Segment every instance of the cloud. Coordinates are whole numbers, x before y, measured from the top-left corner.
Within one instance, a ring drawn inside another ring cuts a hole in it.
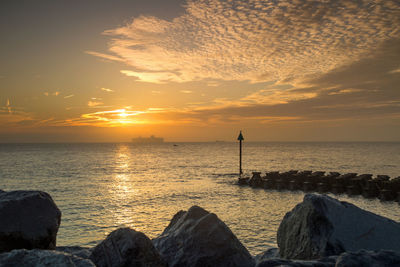
[[[197,109],[193,111],[193,117],[205,119],[215,116],[226,117],[239,117],[243,120],[265,117],[291,118],[291,121],[303,122],[330,121],[344,120],[351,121],[353,125],[357,125],[360,120],[381,119],[400,119],[400,94],[398,85],[400,84],[400,75],[391,73],[392,70],[396,69],[400,60],[400,38],[396,40],[389,40],[382,44],[375,55],[361,59],[349,65],[339,67],[325,74],[303,81],[303,87],[278,87],[274,84],[234,101],[217,99],[216,105]]]
[[[154,83],[161,84],[176,80],[176,77],[174,73],[166,72],[137,72],[129,70],[121,70],[120,72],[123,74],[127,76],[136,78],[138,81],[145,82],[149,82]]]
[[[104,104],[103,102],[97,101],[93,101],[89,100],[88,102],[88,106],[91,107],[96,107]]]
[[[107,88],[101,88],[101,90],[106,92],[110,93],[114,92],[114,90]]]
[[[346,94],[360,92],[364,91],[361,89],[354,89],[348,88],[350,89],[343,89],[336,91],[329,92],[329,95],[333,95]]]
[[[74,94],[70,94],[72,95],[65,96],[64,99],[68,99],[69,98],[74,97]]]
[[[101,57],[100,58],[112,61],[115,61],[124,62],[124,59],[123,58],[119,58],[119,57],[107,54],[101,53],[90,51],[86,51],[86,53],[97,57]]]
[[[189,94],[194,93],[192,91],[188,90],[181,90],[180,92],[185,94]]]
[[[125,26],[105,31],[111,39],[108,53],[88,52],[93,55],[115,61],[123,62],[133,69],[120,71],[126,75],[134,77],[139,81],[157,83],[194,81],[204,79],[248,81],[252,82],[267,81],[297,81],[312,75],[322,75],[341,66],[348,65],[372,53],[386,40],[399,37],[400,2],[396,0],[320,0],[308,1],[304,0],[280,1],[251,0],[247,1],[235,0],[188,0],[185,6],[185,13],[169,21],[150,16],[139,16]]]
[[[400,73],[400,68],[396,69],[395,69],[389,72],[389,74],[395,74]]]

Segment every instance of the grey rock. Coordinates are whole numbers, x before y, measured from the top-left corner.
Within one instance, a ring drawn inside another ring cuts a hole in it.
[[[235,266],[248,267],[256,265],[254,260],[246,249],[227,226],[214,214],[207,211],[197,206],[193,206],[187,211],[179,211],[173,218],[168,226],[161,235],[153,240],[153,243],[170,267],[179,266],[205,267],[210,266]]]
[[[255,256],[256,263],[263,261],[263,260],[272,259],[280,258],[279,251],[279,249],[277,248],[271,248],[267,250],[266,251],[259,254]]]
[[[257,267],[268,267],[281,266],[302,267],[335,267],[336,257],[330,257],[320,260],[308,261],[296,260],[274,259],[267,259],[260,262],[255,266]]]
[[[19,249],[13,251],[0,254],[0,266],[5,267],[13,267],[17,266],[32,267],[48,267],[52,266],[67,267],[94,267],[95,265],[89,260],[80,258],[66,253],[55,251],[34,249],[34,250]]]
[[[121,228],[114,231],[107,236],[107,238],[94,248],[89,258],[99,267],[116,267],[121,266],[128,267],[143,267],[147,266],[156,267],[163,267],[167,265],[165,263],[161,258],[159,254],[154,247],[150,239],[142,233],[129,228]]]
[[[91,252],[90,248],[83,247],[77,246],[59,246],[61,247],[57,247],[56,250],[62,252],[70,254],[84,259],[89,259]]]
[[[0,252],[4,252],[22,248],[31,249],[37,248],[40,249],[55,249],[56,245],[56,237],[61,218],[61,213],[49,194],[39,191],[11,191],[9,192],[0,192]]]
[[[277,235],[277,241],[281,257],[288,259],[301,259],[305,260],[316,259],[332,255],[338,255],[346,251],[357,251],[361,249],[373,250],[386,249],[400,251],[400,224],[394,221],[361,209],[352,204],[346,202],[342,202],[325,195],[307,194],[304,198],[303,202],[299,204],[291,211],[285,215],[279,227]]]
[[[371,251],[362,250],[355,252],[348,252],[341,254],[338,258],[336,263],[336,267],[353,267],[357,266],[370,267],[387,267],[400,266],[400,253],[398,252],[386,250],[376,251]]]

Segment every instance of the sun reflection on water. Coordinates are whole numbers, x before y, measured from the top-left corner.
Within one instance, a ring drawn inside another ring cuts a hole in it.
[[[125,144],[119,144],[115,156],[115,170],[112,176],[112,181],[109,185],[109,195],[111,196],[112,204],[114,207],[111,211],[111,220],[110,225],[113,225],[117,227],[134,227],[133,219],[134,217],[130,203],[134,201],[135,197],[138,193],[138,189],[135,189],[134,182],[133,178],[131,174],[131,154],[129,146]]]

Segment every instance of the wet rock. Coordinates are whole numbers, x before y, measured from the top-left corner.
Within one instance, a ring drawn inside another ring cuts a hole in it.
[[[13,251],[0,254],[0,266],[6,267],[21,266],[27,267],[48,266],[71,267],[92,267],[96,266],[89,260],[80,258],[79,257],[62,252],[57,251],[43,250],[34,249],[34,250],[19,249]]]
[[[336,263],[336,267],[346,267],[361,266],[366,267],[385,266],[389,267],[396,266],[400,266],[400,253],[392,251],[387,250],[375,251],[371,251],[361,250],[357,252],[348,252],[341,254],[338,258]]]
[[[194,267],[213,266],[242,266],[240,267],[254,266],[254,260],[246,249],[227,226],[214,214],[207,211],[197,206],[193,206],[187,211],[179,211],[173,218],[168,226],[161,235],[153,240],[155,246],[166,261],[170,267],[177,266],[190,266]]]
[[[105,266],[110,267],[124,266],[125,267],[139,267],[143,266],[160,267],[167,266],[161,258],[159,254],[154,247],[150,239],[142,233],[129,228],[121,228],[114,231],[107,236],[107,238],[94,248],[89,258],[99,267]]]
[[[361,249],[373,250],[386,249],[400,251],[400,224],[394,221],[361,209],[352,204],[346,202],[342,202],[324,195],[307,194],[304,198],[303,202],[299,204],[290,212],[285,215],[279,227],[277,237],[277,241],[281,257],[289,259],[301,259],[306,260],[319,258],[332,255],[338,255],[346,251],[357,251]]]
[[[10,192],[0,192],[0,252],[4,252],[22,248],[29,249],[55,249],[57,232],[60,224],[61,217],[61,213],[49,194],[39,191],[12,191]]]
[[[251,173],[253,174],[251,178],[249,179],[248,184],[253,187],[261,187],[263,183],[261,175],[261,172],[255,172]]]

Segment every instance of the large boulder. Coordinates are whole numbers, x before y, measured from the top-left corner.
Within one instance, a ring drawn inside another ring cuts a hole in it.
[[[168,226],[161,235],[153,240],[155,246],[166,261],[170,267],[177,266],[190,266],[194,267],[215,266],[242,266],[240,267],[254,266],[255,262],[247,250],[236,237],[232,232],[216,215],[205,210],[197,206],[193,206],[187,211],[179,211],[173,218]]]
[[[159,254],[154,247],[150,239],[142,233],[129,228],[121,228],[114,231],[107,236],[107,238],[94,248],[89,258],[99,267],[116,267],[120,266],[127,267],[143,267],[147,266],[156,267],[163,267],[167,265],[165,263],[161,258]]]
[[[361,249],[374,250],[384,249],[400,251],[400,224],[394,221],[361,209],[352,204],[334,199],[325,195],[307,194],[304,198],[303,202],[299,204],[291,211],[285,215],[279,227],[277,235],[277,241],[279,248],[281,257],[289,259],[316,259],[327,256],[334,255],[338,255],[346,251],[357,251]]]
[[[0,192],[0,252],[5,252],[10,250],[23,248],[28,249],[55,249],[56,245],[56,237],[61,218],[61,213],[49,194],[39,191],[13,191],[9,192]]]
[[[377,251],[371,251],[362,250],[355,252],[348,252],[341,254],[338,258],[336,263],[336,267],[347,267],[360,266],[367,267],[384,266],[389,267],[396,266],[400,266],[400,253],[392,251],[385,250]]]
[[[21,266],[28,267],[48,266],[71,267],[96,267],[91,261],[87,259],[83,259],[69,254],[57,251],[43,250],[34,249],[34,250],[19,249],[13,251],[0,254],[0,266],[7,267]]]

